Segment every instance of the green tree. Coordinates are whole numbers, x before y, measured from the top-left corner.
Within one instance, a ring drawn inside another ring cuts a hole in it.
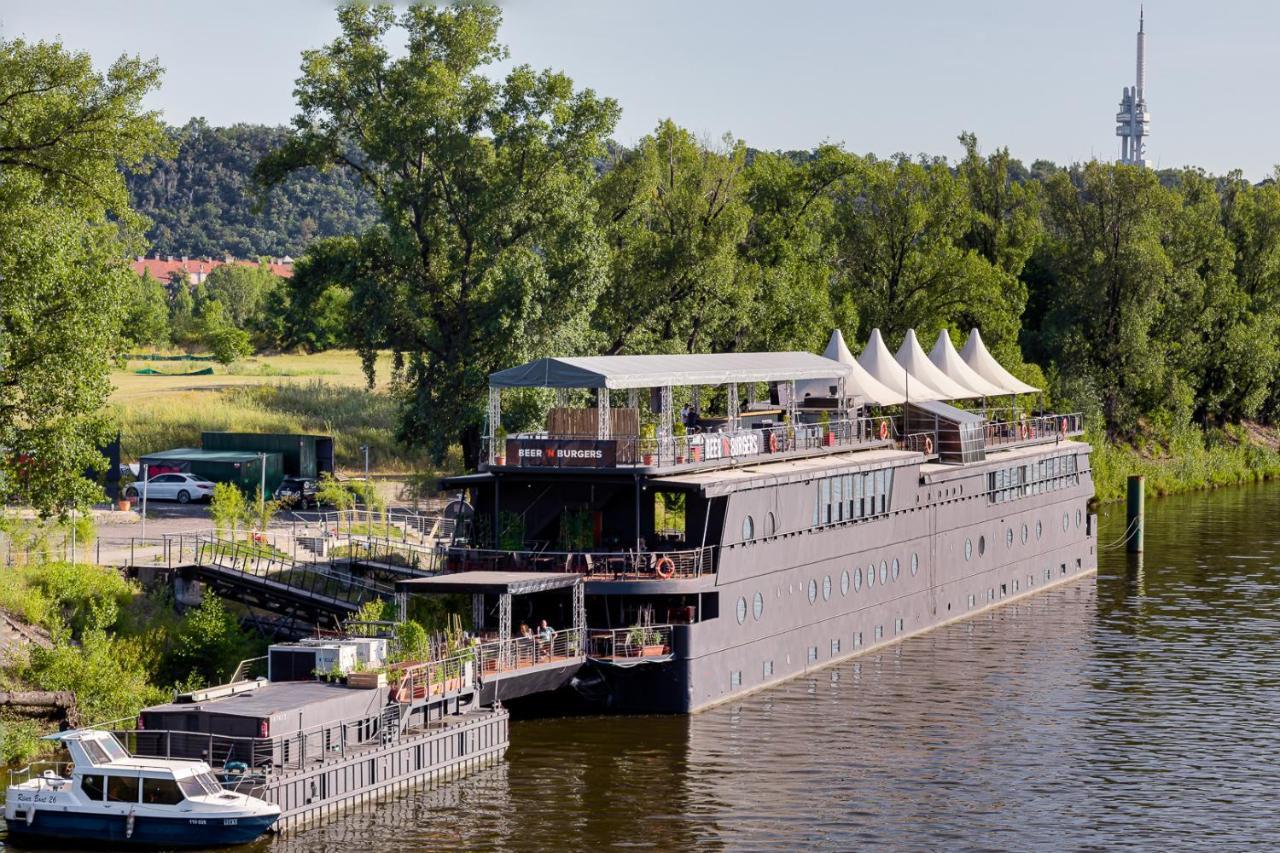
[[[162,128],[154,114],[143,110],[140,101],[159,82],[160,70],[155,63],[122,56],[105,74],[95,71],[88,54],[67,52],[59,42],[30,42],[0,40],[0,449],[0,502],[22,501],[46,514],[94,499],[101,491],[81,473],[104,464],[97,448],[109,434],[104,405],[109,391],[108,368],[121,347],[122,307],[133,276],[122,260],[139,252],[142,220],[130,210],[127,189],[118,167],[140,165],[147,157],[167,150]]]
[[[217,530],[230,530],[233,540],[238,539],[239,526],[246,517],[247,508],[244,493],[233,483],[216,483],[210,501],[210,515]]]
[[[195,313],[195,303],[190,288],[183,282],[172,287],[173,295],[169,303],[169,324],[174,342],[180,344],[192,343],[198,338]]]
[[[971,321],[985,329],[1016,330],[1021,304],[1007,305],[1003,297],[1007,276],[975,251],[961,245],[973,219],[966,184],[941,161],[918,163],[900,156],[892,161],[868,160],[835,188],[833,222],[836,251],[833,302],[837,307],[836,319],[846,330],[855,329],[862,340],[877,326],[892,343],[913,327],[924,341],[930,340],[940,328]]]
[[[352,312],[362,318],[357,340],[371,372],[375,350],[391,347],[404,365],[400,435],[411,445],[425,445],[438,461],[459,438],[469,463],[478,461],[486,375],[501,367],[555,350],[561,352],[583,348],[590,313],[604,280],[606,256],[588,190],[593,167],[619,114],[614,102],[575,90],[566,75],[519,66],[495,83],[483,70],[507,55],[496,39],[501,14],[494,6],[475,4],[444,9],[414,5],[398,17],[392,7],[355,4],[338,9],[341,36],[325,48],[306,52],[296,91],[300,110],[288,141],[261,164],[260,177],[272,185],[299,168],[335,166],[355,171],[380,204],[382,226],[366,235],[353,262],[377,268],[380,274],[353,282]],[[405,53],[395,56],[385,42],[397,25],[404,32]]]
[[[260,651],[257,643],[242,630],[236,617],[215,594],[206,593],[199,607],[186,612],[163,661],[163,672],[173,681],[191,685],[198,683],[204,685],[225,683],[234,673],[240,661],[256,656]]]
[[[218,301],[225,309],[228,322],[238,328],[248,330],[252,328],[265,298],[278,285],[278,279],[265,264],[250,266],[235,264],[224,264],[212,269],[204,283],[208,296]]]
[[[253,351],[249,333],[230,325],[212,323],[207,325],[203,333],[203,341],[213,355],[220,363],[229,365],[242,358],[252,355]]]
[[[293,275],[279,292],[281,296],[279,306],[284,318],[281,345],[285,347],[300,347],[313,352],[349,345],[351,338],[350,329],[355,325],[351,320],[352,284],[363,272],[351,262],[360,258],[359,241],[352,237],[317,240],[295,266]]]
[[[598,219],[605,232],[612,254],[610,282],[597,306],[594,324],[604,335],[605,353],[670,351],[696,352],[737,332],[753,295],[747,281],[739,277],[738,245],[745,238],[751,211],[746,201],[745,146],[726,137],[724,151],[708,150],[688,132],[667,119],[632,151],[624,153],[598,183],[594,193],[599,205]]]
[[[126,312],[123,323],[122,336],[128,344],[136,346],[166,346],[171,340],[168,299],[163,285],[146,272],[128,284],[126,298]]]

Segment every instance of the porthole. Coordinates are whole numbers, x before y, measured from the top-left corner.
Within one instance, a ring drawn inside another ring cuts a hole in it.
[[[895,581],[898,579],[900,571],[900,565],[899,561],[896,557],[892,562],[892,577]]]
[[[850,579],[849,572],[846,570],[842,572],[841,579],[841,592],[842,596],[847,595],[849,591],[850,583]]]
[[[888,566],[886,561],[882,561],[880,565],[880,580],[881,584],[886,583],[888,578]]]
[[[1025,545],[1028,541],[1029,536],[1028,527],[1024,522],[1021,528],[1021,543]]]
[[[1076,516],[1076,527],[1079,528],[1082,523],[1082,510],[1077,509]]]
[[[985,536],[980,536],[978,542],[978,553],[981,558],[985,553]]]
[[[1036,527],[1036,536],[1037,540],[1040,540],[1042,536],[1042,532],[1043,528],[1042,521],[1037,520]]]
[[[964,549],[964,556],[966,561],[969,561],[972,557],[972,549],[973,551],[972,540],[966,537]]]
[[[751,541],[754,537],[754,525],[753,518],[748,514],[743,520],[741,529],[742,535],[742,541],[746,542]]]
[[[761,618],[763,610],[764,602],[762,593],[756,592],[753,602],[753,613],[754,619],[758,621]]]
[[[919,561],[917,553],[913,553],[911,563],[911,572],[912,576],[916,576],[919,566]]]
[[[738,624],[742,624],[745,620],[747,613],[747,603],[745,597],[740,597],[740,598],[737,604],[736,615]]]
[[[1064,532],[1068,531],[1070,523],[1069,514],[1064,512],[1063,516],[1062,527]]]
[[[854,588],[855,592],[860,590],[862,585],[862,569],[859,567],[855,567],[853,578]]]
[[[815,579],[810,579],[808,587],[808,601],[812,604],[816,601],[817,595],[817,584]]]
[[[874,564],[870,564],[867,569],[867,582],[868,588],[874,587],[875,582],[876,572]]]
[[[1010,526],[1006,531],[1006,547],[1012,547],[1014,539],[1014,534],[1013,530]]]
[[[824,601],[829,600],[832,592],[832,583],[830,575],[824,577],[822,588],[822,596]]]
[[[776,520],[773,512],[768,512],[765,519],[765,525],[764,534],[767,538],[776,534]]]

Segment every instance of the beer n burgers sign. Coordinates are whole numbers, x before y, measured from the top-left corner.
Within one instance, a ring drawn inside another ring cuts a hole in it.
[[[506,447],[507,464],[520,467],[589,468],[610,468],[616,466],[616,442],[611,440],[549,439],[508,439]]]

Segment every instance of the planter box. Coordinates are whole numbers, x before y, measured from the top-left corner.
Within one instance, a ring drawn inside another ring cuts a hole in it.
[[[352,672],[347,675],[347,683],[349,687],[361,689],[371,689],[387,686],[387,674],[384,670],[376,672]]]
[[[830,432],[825,432],[823,439],[823,445],[829,447],[833,447],[835,443],[835,438],[834,433]]]
[[[647,645],[642,648],[640,657],[655,657],[663,655],[665,651],[665,646],[660,644],[658,645]]]
[[[121,511],[128,511],[131,507],[131,503],[130,499],[125,498],[121,499],[117,502],[117,509]]]

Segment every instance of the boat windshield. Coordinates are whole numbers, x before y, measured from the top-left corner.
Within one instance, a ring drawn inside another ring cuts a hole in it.
[[[105,751],[111,761],[121,761],[130,757],[127,752],[112,736],[95,742]]]
[[[225,790],[212,773],[206,772],[192,775],[179,780],[178,783],[185,797],[189,798],[200,796],[221,794]]]

